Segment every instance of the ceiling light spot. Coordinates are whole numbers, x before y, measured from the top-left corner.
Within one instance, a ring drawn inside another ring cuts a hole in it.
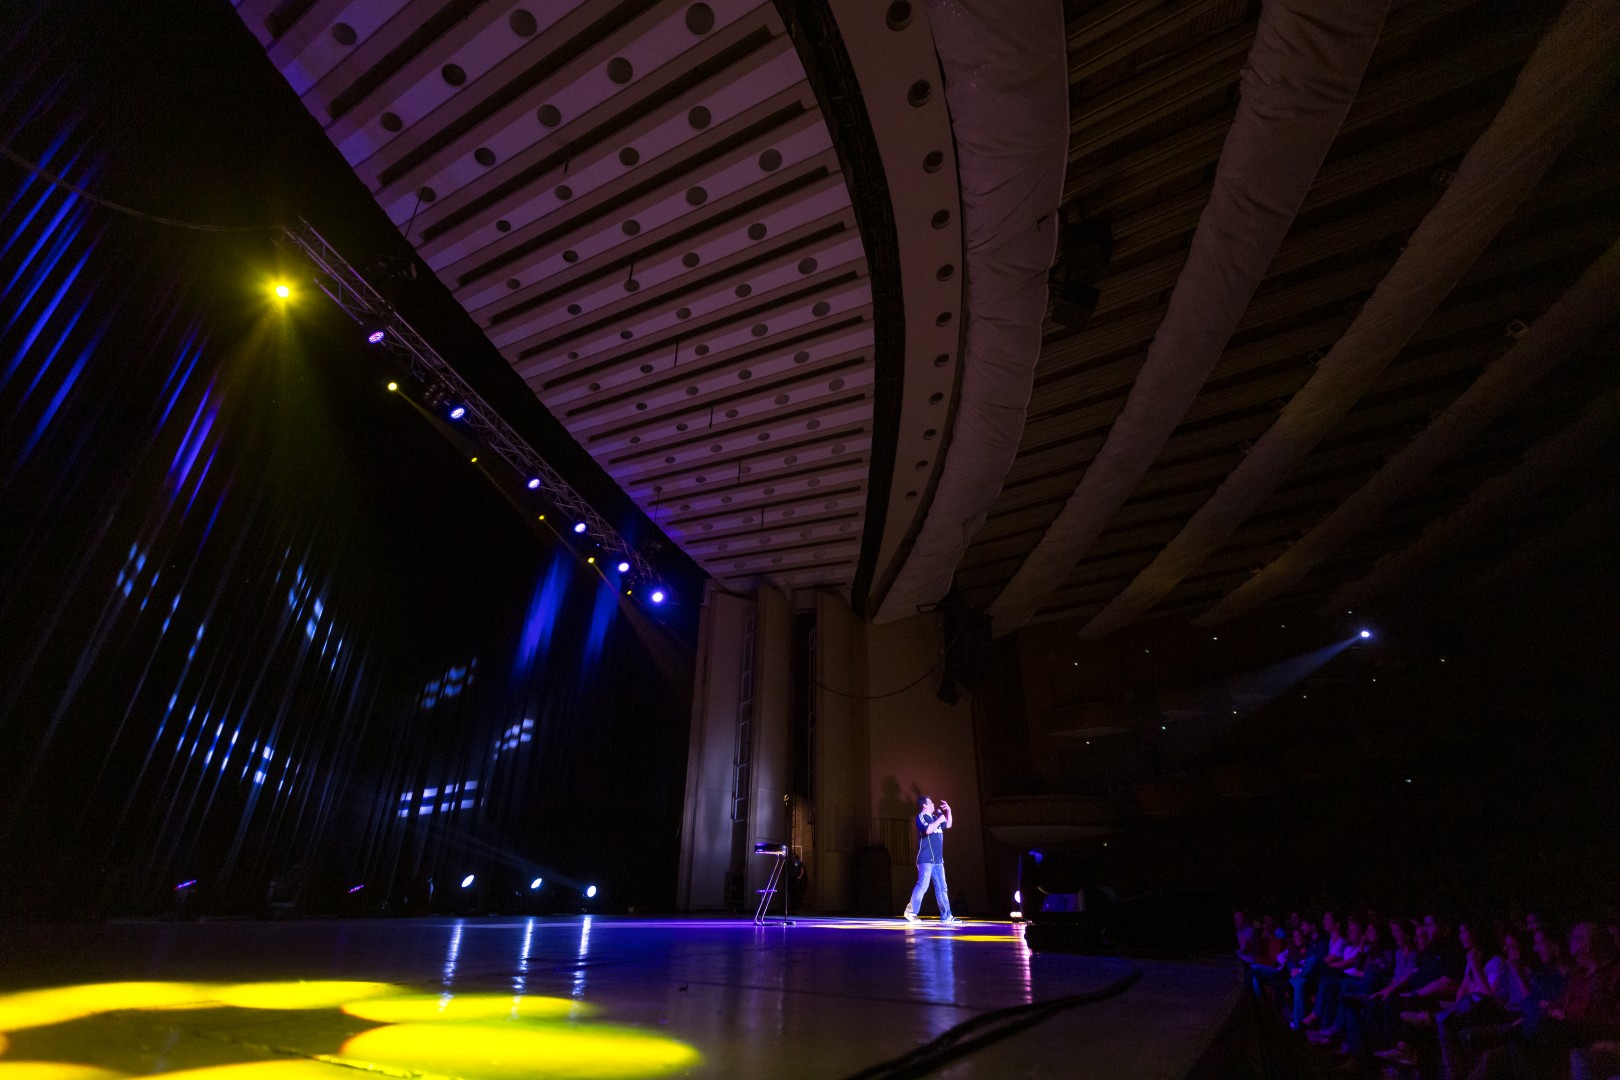
[[[751,371],[748,369],[743,369],[737,373],[737,376],[740,381],[746,381],[751,378]]]
[[[424,186],[419,189],[418,194],[419,199],[424,203],[431,203],[435,201],[437,197],[435,190],[429,186]]]
[[[769,441],[771,435],[767,432],[761,432],[757,437],[759,442]]]
[[[923,160],[923,167],[926,172],[931,174],[937,172],[942,168],[944,161],[944,155],[942,151],[938,150],[933,150],[926,154]]]
[[[774,399],[775,405],[784,405],[789,403],[790,399],[789,394],[778,394]]]
[[[910,23],[912,16],[912,5],[911,0],[895,0],[889,5],[885,19],[887,26],[894,31],[904,30]]]
[[[917,462],[915,466],[916,470],[924,470],[929,466],[929,462],[926,458]]]
[[[685,503],[679,505],[679,511],[684,512],[689,511],[692,505]]]
[[[487,147],[481,147],[474,151],[474,159],[477,164],[484,167],[491,167],[495,164],[497,159],[495,153]]]
[[[700,256],[695,252],[688,252],[682,256],[681,263],[687,268],[694,268],[698,266],[700,262]]]
[[[633,435],[629,437],[629,442],[634,445],[635,444],[639,444],[641,441],[641,436]]]
[[[695,477],[695,482],[701,484],[706,482],[706,477],[703,475],[699,475]]]
[[[638,221],[631,219],[625,221],[621,227],[622,231],[628,236],[636,236],[640,231],[640,226]]]
[[[715,22],[715,16],[713,10],[708,4],[699,2],[692,5],[686,10],[685,21],[687,27],[694,35],[701,36],[708,33],[713,27]]]
[[[727,409],[724,415],[728,419],[735,419],[738,415],[738,410],[734,408]]]
[[[331,37],[339,44],[346,47],[354,45],[357,40],[357,34],[353,27],[345,23],[340,22],[333,25],[331,29]]]
[[[752,336],[759,337],[765,336],[768,332],[768,328],[766,324],[755,324],[751,329]]]
[[[745,298],[751,294],[752,290],[751,286],[745,282],[736,286],[734,291],[736,296],[740,298]]]
[[[688,114],[688,121],[691,127],[698,130],[706,128],[711,122],[711,112],[705,107],[700,105],[692,108]]]
[[[800,529],[799,536],[802,538],[807,538],[811,536],[812,530],[808,528]]]
[[[907,101],[914,107],[920,107],[924,105],[930,100],[932,91],[930,83],[925,80],[916,80],[907,91]]]
[[[579,358],[579,354],[577,350],[575,351],[571,351],[567,354],[569,360],[576,360]]]
[[[556,106],[548,103],[539,107],[536,114],[538,120],[544,127],[555,128],[560,124],[561,120],[560,112]]]
[[[707,523],[702,526],[702,531],[707,532],[713,530],[713,526],[714,525]]]
[[[646,374],[650,374],[654,369],[653,364],[641,364],[640,369],[641,373]]]
[[[710,453],[721,453],[723,449],[723,444],[713,444],[710,448]]]
[[[757,241],[764,239],[768,231],[766,226],[762,223],[757,222],[749,226],[747,233],[750,240]]]
[[[773,556],[771,559],[771,564],[776,565],[781,564],[783,560],[781,556]]]
[[[936,318],[936,325],[942,327],[949,325],[953,318],[952,312],[946,311],[939,314]]]
[[[441,75],[445,82],[454,87],[459,87],[466,82],[466,74],[463,68],[454,64],[446,64],[441,69]]]
[[[689,307],[682,307],[676,310],[676,314],[677,318],[683,320],[688,319],[691,315],[691,311]]]
[[[633,167],[639,162],[639,153],[634,147],[625,147],[619,151],[618,157],[622,165],[626,167]]]
[[[905,498],[909,499],[913,499],[917,497],[919,493],[915,490],[906,492]]]
[[[630,340],[633,336],[633,331],[627,329],[621,331],[619,336],[623,340]]]
[[[948,365],[950,361],[950,356],[946,353],[941,353],[934,360],[934,367],[942,368]]]
[[[562,201],[569,201],[573,196],[573,192],[570,186],[566,185],[558,185],[554,191],[555,196]]]
[[[776,490],[774,486],[772,487],[767,487],[763,489],[763,494],[767,496],[774,495]]]
[[[786,518],[790,518],[795,515],[795,510],[791,508],[783,510],[782,515]]]
[[[645,411],[647,408],[647,403],[643,402],[637,402],[634,408],[638,411]]]
[[[923,434],[923,438],[926,440],[932,440],[937,437],[937,429],[927,429]]]
[[[708,197],[706,190],[700,186],[693,186],[686,191],[686,201],[692,206],[698,206],[704,204]]]
[[[800,351],[795,354],[793,359],[795,364],[802,364],[807,363],[810,359],[810,354],[806,351]]]
[[[568,314],[577,316],[582,313],[582,309],[581,305],[577,303],[570,303],[567,307]]]
[[[800,260],[797,267],[798,271],[801,275],[808,275],[814,273],[818,266],[817,260],[811,257],[807,257]]]
[[[629,278],[624,283],[624,289],[628,292],[636,292],[639,288],[639,282],[633,278]]]
[[[700,392],[698,386],[688,386],[685,391],[688,396],[695,396]],[[686,430],[684,422],[683,424],[677,426],[679,430]]]
[[[724,505],[729,505],[732,501],[732,496],[727,495],[722,497],[720,501]]]
[[[676,430],[680,432],[684,432],[688,430],[689,425],[685,422],[680,422],[676,424]]]
[[[936,272],[936,277],[939,281],[944,282],[949,280],[954,276],[955,268],[953,264],[944,264]]]
[[[397,114],[390,112],[384,112],[380,118],[380,124],[387,132],[397,132],[403,129],[403,121]]]
[[[931,224],[934,229],[942,229],[948,225],[951,219],[951,215],[949,210],[941,209],[934,214],[931,219]]]
[[[847,448],[845,443],[836,443],[830,448],[831,454],[838,455],[844,453]]]
[[[833,391],[838,391],[844,388],[845,383],[842,378],[835,378],[828,383],[829,389]]]
[[[673,455],[664,457],[664,462],[667,464],[671,464],[675,463],[676,459]]]
[[[781,153],[773,148],[760,153],[758,164],[763,171],[770,172],[774,171],[781,166],[783,159]]]
[[[537,30],[537,22],[534,16],[526,10],[520,8],[513,11],[509,16],[509,25],[514,32],[522,37],[532,36]]]
[[[944,398],[943,393],[937,392],[929,396],[929,404],[938,404],[942,402]]]
[[[806,426],[807,430],[815,430],[819,428],[821,422],[817,419],[812,419],[806,422]]]
[[[509,290],[515,290],[521,287],[521,283],[520,279],[514,278],[508,278],[506,284]]]
[[[568,263],[573,263],[578,260],[579,256],[577,252],[571,249],[563,250],[562,256],[563,260]]]
[[[825,301],[821,301],[812,306],[812,312],[813,316],[818,317],[824,317],[831,312],[830,303]]]
[[[593,382],[587,385],[590,392],[596,392],[601,390],[601,384],[597,382]]]
[[[695,356],[703,356],[708,354],[711,348],[706,344],[699,344],[694,349]]]
[[[609,61],[606,67],[606,72],[610,80],[616,84],[623,85],[629,82],[633,77],[633,67],[629,61],[622,57],[615,57]]]
[[[829,500],[824,505],[824,509],[831,510],[837,509],[838,505],[839,505],[837,500]]]
[[[814,488],[819,486],[820,482],[819,478],[812,477],[808,479],[806,483],[808,488]]]
[[[796,455],[787,455],[783,460],[786,465],[790,465],[796,464],[798,459]]]
[[[496,220],[495,227],[498,232],[505,233],[511,230],[511,226],[510,222],[504,219]]]

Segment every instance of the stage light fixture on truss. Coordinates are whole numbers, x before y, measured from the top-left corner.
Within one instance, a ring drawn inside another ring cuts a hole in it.
[[[587,887],[584,894],[587,899],[595,898],[598,892],[597,886],[593,884]]]
[[[470,888],[475,883],[475,875],[470,873],[461,880],[460,887],[464,889]]]
[[[449,412],[449,417],[453,420],[461,420],[466,416],[467,410],[465,406],[459,405],[455,405]]]
[[[617,571],[622,574],[629,572],[630,568],[630,563],[623,561],[617,564]]]
[[[367,335],[366,340],[368,344],[375,345],[381,344],[385,341],[387,334],[384,328],[379,327],[370,331]]]
[[[538,876],[533,878],[529,885],[529,891],[536,891],[540,889],[543,883],[543,878]]]
[[[466,408],[462,422],[519,475],[540,480],[536,488],[552,508],[576,522],[575,532],[590,532],[605,552],[629,563],[637,577],[648,581],[658,576],[651,564],[498,413],[330,243],[302,218],[295,227],[283,230],[282,244],[295,250],[310,264],[315,284],[369,334],[379,328],[387,328],[383,338],[375,344],[400,360],[423,387],[438,386],[437,399],[423,395],[423,403],[436,410],[451,404]]]

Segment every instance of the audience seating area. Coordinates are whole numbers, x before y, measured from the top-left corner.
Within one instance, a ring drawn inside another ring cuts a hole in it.
[[[1316,1049],[1320,1072],[1417,1080],[1605,1080],[1620,1076],[1620,920],[1585,920],[1559,926],[1537,912],[1508,917],[1393,916],[1365,910],[1331,911],[1309,916],[1238,911],[1234,915],[1238,956],[1250,965],[1252,989]]]

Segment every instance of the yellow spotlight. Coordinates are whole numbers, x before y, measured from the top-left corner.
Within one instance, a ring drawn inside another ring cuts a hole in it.
[[[119,1080],[127,1075],[113,1070],[82,1064],[40,1061],[17,1061],[13,1062],[0,1062],[0,1080]]]
[[[344,1012],[357,1018],[385,1023],[418,1023],[432,1021],[541,1020],[575,1019],[594,1014],[596,1008],[571,998],[490,993],[423,995],[415,994],[350,1001],[341,1007]]]
[[[595,561],[594,555],[587,559],[587,563],[594,565]]]
[[[688,1069],[702,1060],[696,1049],[675,1040],[629,1028],[615,1026],[525,1025],[484,1021],[468,1023],[406,1023],[373,1029],[348,1039],[336,1060],[409,1069],[414,1073],[433,1073],[489,1080],[533,1080],[538,1077],[575,1078],[644,1078]]]
[[[538,520],[543,521],[547,518],[545,514],[538,515]]]
[[[110,1011],[212,1007],[215,1003],[211,985],[173,982],[121,982],[72,986],[0,995],[0,1030],[13,1031],[61,1023]]]
[[[366,999],[399,992],[398,988],[389,983],[350,981],[284,982],[245,983],[218,988],[214,994],[215,1000],[224,1005],[243,1008],[297,1010],[337,1008],[360,999]]]
[[[274,1060],[210,1066],[159,1074],[167,1080],[340,1080],[353,1075],[353,1067],[324,1058],[317,1060],[298,1058],[282,1058]]]
[[[289,299],[292,291],[289,285],[283,282],[278,282],[273,287],[272,292],[278,299],[285,300]]]
[[[391,381],[387,384],[387,390],[391,392],[397,392],[398,388],[397,382]]]
[[[475,464],[479,461],[477,456],[473,456],[470,460],[470,462]]]

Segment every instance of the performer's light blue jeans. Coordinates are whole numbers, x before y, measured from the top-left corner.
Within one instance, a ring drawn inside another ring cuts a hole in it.
[[[941,918],[951,917],[944,863],[917,863],[918,878],[906,910],[914,914],[920,914],[920,905],[931,880],[933,884],[934,894]]]

